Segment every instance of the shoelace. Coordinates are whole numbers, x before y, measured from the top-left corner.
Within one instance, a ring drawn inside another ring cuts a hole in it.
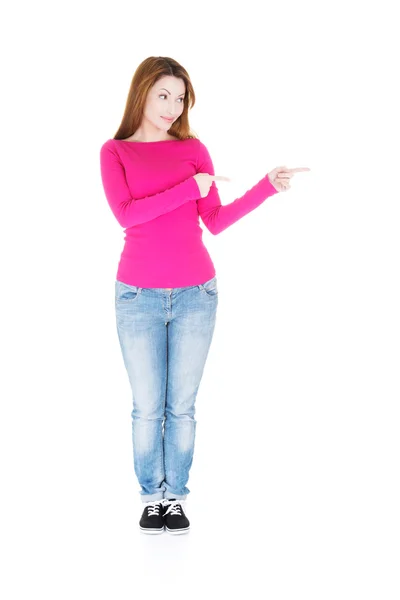
[[[164,514],[168,514],[169,513],[172,515],[177,515],[182,516],[181,509],[181,505],[182,505],[184,501],[180,500],[170,501],[167,500],[163,503],[166,505],[170,504],[168,508]]]
[[[148,509],[148,516],[157,515],[158,517],[161,504],[162,506],[162,501],[149,501],[151,502],[146,502],[145,505]]]

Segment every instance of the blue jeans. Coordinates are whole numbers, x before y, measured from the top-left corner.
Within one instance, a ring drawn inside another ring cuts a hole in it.
[[[195,411],[195,401],[215,328],[218,300],[217,279],[215,277],[204,283],[186,287],[174,288],[170,291],[165,288],[142,288],[115,280],[115,305],[118,336],[132,391],[133,409],[131,414],[134,469],[141,488],[140,493],[143,502],[173,498],[185,500],[190,490],[186,487],[193,458],[196,426]]]

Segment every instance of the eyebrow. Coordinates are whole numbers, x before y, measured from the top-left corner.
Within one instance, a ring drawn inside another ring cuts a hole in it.
[[[160,90],[163,89],[169,93],[170,95],[171,93],[165,88],[160,88]],[[177,97],[179,97],[185,95],[185,93],[181,94]]]

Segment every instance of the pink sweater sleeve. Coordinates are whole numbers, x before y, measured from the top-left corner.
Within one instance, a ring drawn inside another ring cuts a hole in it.
[[[266,175],[242,196],[227,204],[222,206],[215,180],[212,183],[208,195],[197,200],[198,211],[202,220],[209,231],[214,235],[221,232],[263,203],[269,197],[279,192],[269,180],[268,175]],[[215,175],[214,167],[209,152],[204,144],[200,142],[197,170],[198,173],[207,173],[211,175]]]
[[[118,222],[122,227],[127,228],[144,223],[173,210],[191,200],[197,200],[200,196],[200,191],[196,181],[193,176],[186,179],[174,186],[159,193],[141,198],[132,198],[126,179],[124,168],[117,154],[109,143],[105,143],[100,149],[100,165],[103,188],[109,205]]]

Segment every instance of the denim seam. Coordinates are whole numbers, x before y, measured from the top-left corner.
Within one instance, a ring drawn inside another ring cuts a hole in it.
[[[166,334],[166,350],[165,373],[165,392],[163,402],[163,408],[164,430],[164,435],[162,441],[162,454],[163,458],[162,463],[162,470],[164,474],[164,481],[166,476],[165,463],[165,448],[164,444],[165,428],[165,414],[166,400],[167,390],[168,368],[168,325],[164,325],[167,329]]]

